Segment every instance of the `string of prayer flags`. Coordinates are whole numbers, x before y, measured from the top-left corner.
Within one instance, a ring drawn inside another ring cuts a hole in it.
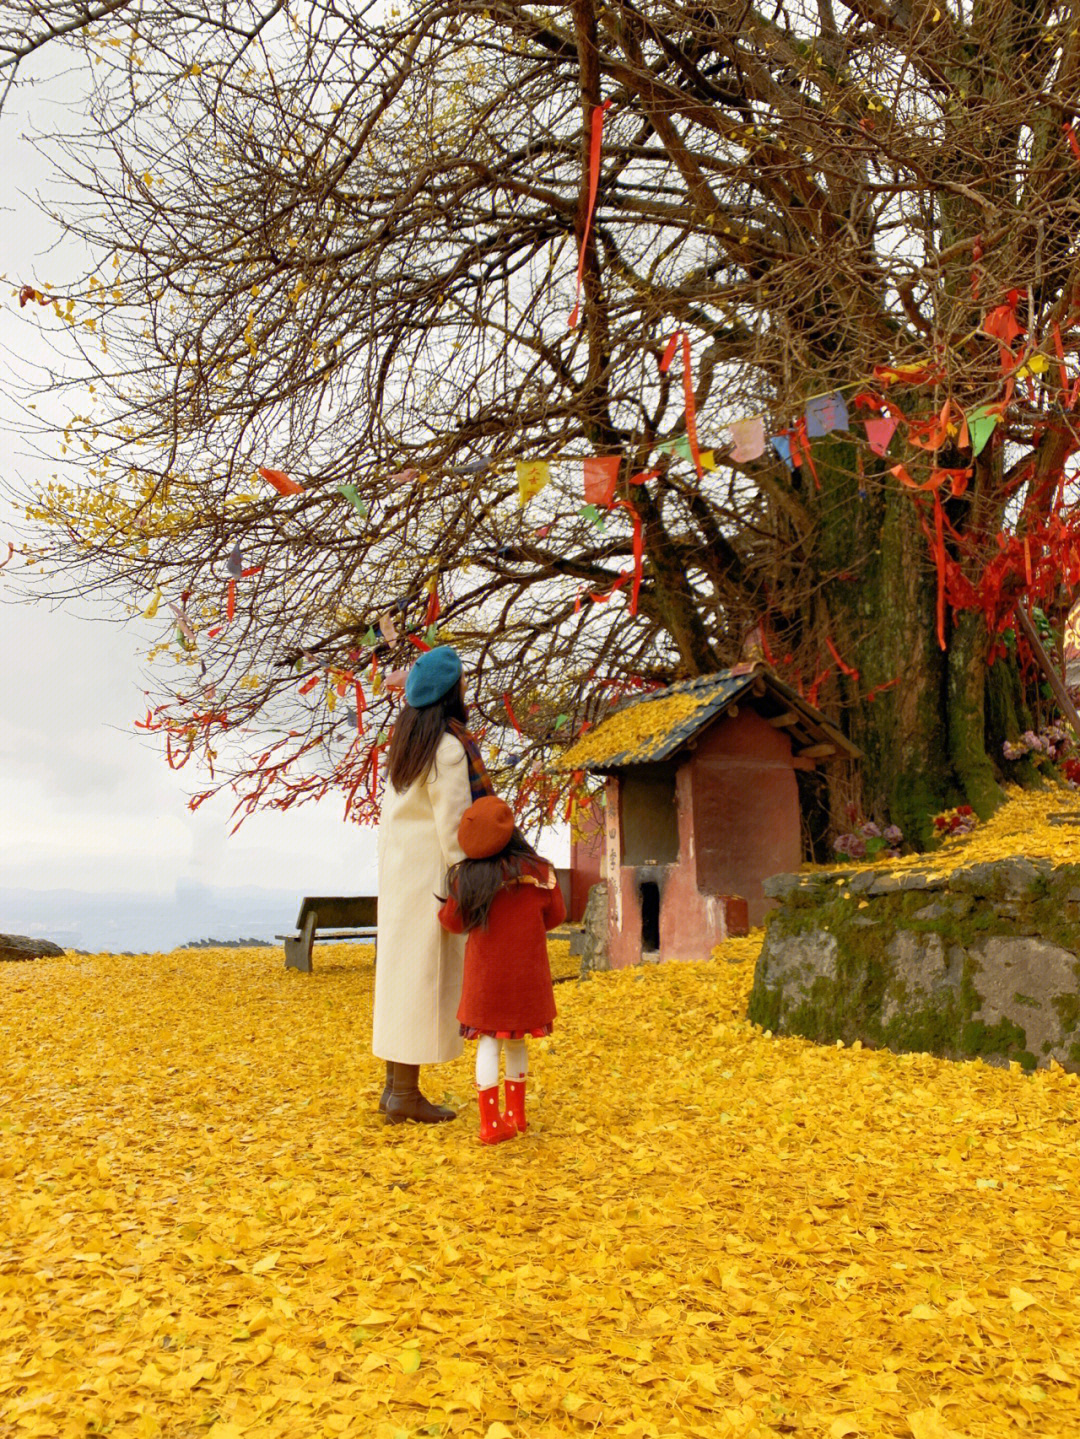
[[[819,438],[835,430],[847,430],[849,422],[847,406],[842,395],[838,392],[814,397],[807,401],[805,412],[806,435],[810,438]]]
[[[515,469],[518,486],[518,507],[523,507],[549,483],[551,477],[549,462],[541,460],[527,461],[518,459],[515,463]]]
[[[336,492],[352,504],[361,518],[366,518],[368,514],[368,506],[357,490],[355,485],[346,483],[337,487]]]
[[[598,456],[586,458],[583,463],[584,491],[585,500],[589,505],[610,508],[614,499],[617,482],[622,461],[621,456]]]
[[[732,447],[729,458],[739,464],[748,463],[764,455],[766,440],[763,416],[756,416],[751,418],[737,421],[731,424]]]
[[[155,587],[154,593],[147,607],[143,613],[143,617],[151,619],[156,616],[162,596],[161,587]]]
[[[396,645],[398,641],[398,635],[392,611],[385,611],[379,618],[379,629],[383,639],[390,645]]]
[[[575,284],[575,305],[567,323],[570,329],[576,328],[580,310],[580,299],[588,240],[592,223],[598,187],[604,117],[612,102],[608,100],[592,108],[590,119],[589,168],[587,203]]]
[[[257,473],[274,487],[280,493],[285,496],[301,493],[304,487],[279,470],[267,467],[259,467]]]
[[[701,461],[696,424],[696,408],[693,384],[692,361],[690,341],[686,331],[678,330],[670,339],[659,367],[661,373],[667,373],[674,358],[675,352],[681,340],[684,399],[684,417],[686,434],[689,444],[690,454],[699,478],[703,478],[703,466]]]

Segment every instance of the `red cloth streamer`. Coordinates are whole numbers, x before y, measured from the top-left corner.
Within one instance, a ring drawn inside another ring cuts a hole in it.
[[[258,467],[258,474],[272,485],[283,495],[289,495],[300,493],[303,488],[300,484],[291,479],[283,472],[267,467]]]
[[[807,433],[805,416],[800,416],[793,427],[780,432],[789,441],[792,468],[800,467],[804,464],[809,468],[814,480],[816,489],[820,491],[820,481],[813,460]]]
[[[612,102],[608,100],[592,108],[591,119],[588,195],[585,223],[579,255],[575,292],[575,304],[568,323],[570,329],[576,328],[579,316],[581,292],[587,245],[592,223],[598,187],[604,116]]]
[[[425,625],[430,626],[435,623],[440,613],[441,608],[436,585],[432,590],[429,597],[425,617]]]
[[[692,361],[690,341],[686,331],[679,330],[670,338],[659,367],[661,373],[667,373],[673,360],[677,348],[681,342],[682,353],[685,427],[695,468],[699,479],[703,479],[704,473],[700,455],[696,423],[696,408],[693,384]]]
[[[510,699],[509,692],[504,692],[503,699],[504,708],[512,726],[518,734],[522,733],[520,726],[516,718]]]
[[[1072,125],[1068,122],[1064,122],[1062,126],[1063,133],[1065,134],[1076,159],[1080,164],[1080,147]]]
[[[622,461],[621,456],[595,456],[584,459],[583,464],[584,498],[587,503],[610,508],[614,499],[619,472]]]
[[[357,717],[357,728],[358,734],[363,733],[364,729],[363,713],[366,709],[366,702],[363,689],[359,680],[355,680],[355,693]]]
[[[422,651],[427,652],[432,647],[419,637],[413,634],[409,634],[404,637],[409,642]]]
[[[236,583],[235,579],[230,579],[227,587],[226,610],[226,618],[228,622],[233,619],[235,611],[235,589]]]
[[[298,693],[301,695],[305,695],[315,688],[319,682],[319,674],[313,675],[300,686]]]
[[[831,639],[826,635],[825,642],[830,653],[842,672],[853,679],[857,683],[859,679],[859,671],[847,665],[841,657]]]
[[[631,516],[633,528],[633,580],[629,608],[630,616],[637,615],[638,601],[642,578],[643,556],[643,533],[641,516],[629,501],[621,500],[616,502],[615,508],[625,508]]]

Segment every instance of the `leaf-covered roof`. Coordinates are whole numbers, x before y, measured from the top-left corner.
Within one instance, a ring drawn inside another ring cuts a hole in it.
[[[796,749],[800,741],[805,747],[831,745],[833,754],[853,758],[860,752],[821,714],[762,665],[756,663],[682,681],[621,706],[570,746],[554,765],[560,771],[580,769],[608,772],[635,765],[666,761],[748,692],[761,712],[776,718],[786,715]]]

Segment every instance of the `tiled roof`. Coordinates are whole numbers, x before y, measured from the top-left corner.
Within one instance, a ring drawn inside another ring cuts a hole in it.
[[[634,765],[666,761],[748,690],[764,688],[776,711],[794,711],[801,725],[813,738],[826,740],[840,753],[854,758],[860,752],[815,709],[760,664],[742,666],[680,682],[622,706],[584,734],[560,756],[554,767],[563,771],[575,769],[611,771]]]

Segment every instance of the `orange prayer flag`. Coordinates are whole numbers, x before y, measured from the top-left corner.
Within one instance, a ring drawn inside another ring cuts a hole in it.
[[[284,496],[300,493],[304,487],[279,470],[266,467],[258,467],[258,474],[272,485]]]

